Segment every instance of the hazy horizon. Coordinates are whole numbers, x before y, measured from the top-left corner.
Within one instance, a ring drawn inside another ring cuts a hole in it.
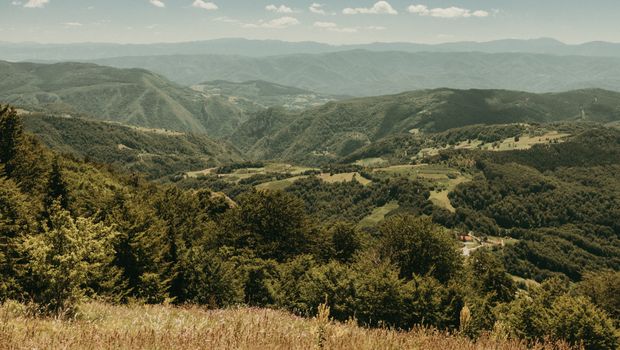
[[[542,3],[538,1],[503,2],[486,0],[392,0],[386,1],[284,0],[280,1],[260,0],[249,3],[238,0],[141,0],[127,2],[116,0],[3,0],[0,4],[0,41],[13,43],[32,42],[46,44],[93,43],[143,44],[188,42],[230,38],[243,38],[253,40],[278,40],[292,42],[310,41],[338,45],[362,44],[380,42],[434,44],[469,41],[484,42],[509,38],[523,40],[542,38],[553,38],[569,45],[595,41],[620,42],[616,14],[620,12],[620,3],[609,0],[599,0],[586,6],[577,0],[565,1],[553,0]]]
[[[529,41],[531,42],[547,40],[570,46],[577,46],[592,43],[597,43],[620,44],[620,41],[593,40],[580,42],[570,43],[551,37],[541,37],[523,38],[509,37],[490,40],[469,40],[447,41],[432,43],[426,43],[414,41],[372,41],[356,43],[335,43],[313,40],[294,40],[272,39],[268,38],[264,39],[256,39],[240,37],[219,37],[217,38],[190,40],[168,41],[136,42],[91,41],[59,42],[20,41],[0,40],[0,43],[11,44],[26,44],[49,45],[78,45],[82,44],[139,45],[176,44],[221,41],[253,41],[293,43],[311,43],[331,46],[336,47],[381,44],[406,44],[436,46],[461,43],[473,43],[480,44],[505,41]]]

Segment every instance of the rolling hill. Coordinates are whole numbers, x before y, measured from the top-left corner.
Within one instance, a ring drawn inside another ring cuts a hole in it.
[[[204,135],[168,131],[160,129],[150,129],[126,126],[111,122],[105,122],[80,118],[73,118],[36,114],[24,116],[23,120],[26,130],[35,135],[50,148],[63,153],[67,153],[101,163],[114,164],[129,170],[147,174],[152,178],[160,178],[189,170],[198,170],[239,161],[244,158],[235,147],[226,142],[213,140]]]
[[[30,110],[88,116],[103,120],[114,121],[137,126],[196,132],[205,132],[213,136],[220,136],[230,132],[241,122],[245,120],[244,112],[223,98],[217,96],[207,97],[198,92],[171,82],[159,75],[140,69],[120,69],[81,63],[38,64],[0,62],[0,102],[7,103]]]
[[[296,113],[273,109],[255,116],[239,128],[230,139],[255,159],[274,159],[303,161],[311,163],[328,161],[347,156],[360,149],[380,140],[397,135],[411,135],[412,130],[423,133],[436,132],[477,124],[540,123],[581,120],[605,123],[620,120],[620,93],[601,90],[580,90],[562,93],[536,94],[502,90],[465,90],[439,89],[410,92],[395,95],[355,99],[329,103],[323,106]],[[252,145],[248,140],[257,140]]]
[[[474,52],[423,52],[413,53],[393,51],[378,52],[363,50],[351,50],[341,52],[318,54],[299,54],[264,57],[252,57],[221,55],[182,55],[110,58],[94,61],[99,64],[123,68],[143,68],[161,74],[178,83],[186,85],[198,84],[208,80],[224,80],[238,82],[253,80],[262,80],[319,92],[325,94],[360,96],[373,96],[398,93],[406,91],[447,87],[461,89],[477,88],[482,89],[504,89],[535,92],[556,92],[587,88],[601,88],[620,91],[620,57],[598,57],[564,56],[522,53],[499,53],[493,54]]]

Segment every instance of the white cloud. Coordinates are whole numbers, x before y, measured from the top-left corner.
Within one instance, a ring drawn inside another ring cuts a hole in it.
[[[337,27],[337,25],[336,23],[328,22],[315,22],[313,26],[319,28],[333,28]]]
[[[220,17],[218,17],[214,19],[214,21],[226,23],[240,23],[240,21],[236,19],[224,16]]]
[[[50,2],[50,0],[29,0],[24,6],[24,7],[29,8],[43,8],[44,6]],[[21,4],[21,2],[17,1],[16,1],[12,4],[17,4],[17,3]]]
[[[326,15],[326,13],[324,9],[323,8],[324,5],[318,3],[314,3],[309,7],[309,11],[313,13],[322,15]]]
[[[277,6],[273,4],[269,5],[268,5],[264,8],[268,11],[278,13],[291,13],[295,12],[289,7],[284,5]]]
[[[385,14],[396,15],[399,13],[386,1],[379,1],[370,8],[345,8],[342,13],[348,15],[361,14]]]
[[[20,1],[15,1],[17,0],[13,1],[10,3],[14,6],[21,6],[22,4],[22,2]]]
[[[160,8],[164,8],[166,7],[164,2],[160,0],[149,0],[149,1],[152,5]]]
[[[282,29],[299,24],[301,22],[296,18],[288,16],[284,17],[278,18],[273,20],[267,21],[260,20],[258,23],[249,23],[243,24],[243,28],[259,28],[278,29]]]
[[[440,18],[459,18],[482,17],[487,17],[490,15],[489,12],[482,10],[476,10],[474,11],[467,9],[457,7],[439,8],[429,8],[425,5],[418,5],[412,5],[407,8],[407,12],[423,16],[428,16]]]
[[[64,25],[64,26],[69,28],[70,27],[82,27],[83,25],[82,23],[76,22],[66,22],[62,24]]]
[[[209,11],[219,10],[217,9],[219,8],[215,3],[211,2],[206,2],[202,0],[195,0],[192,5],[192,7],[203,9]]]
[[[329,22],[315,22],[313,25],[314,27],[334,32],[345,33],[354,33],[358,32],[358,28],[352,27],[341,27],[336,24],[337,23]]]
[[[382,31],[387,29],[387,28],[383,26],[369,26],[365,28],[369,29],[367,30]]]

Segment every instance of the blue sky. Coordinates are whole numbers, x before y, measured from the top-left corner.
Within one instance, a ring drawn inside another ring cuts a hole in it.
[[[551,37],[569,43],[578,43],[597,40],[620,42],[620,0],[593,0],[589,1],[565,0],[372,0],[168,0],[0,0],[0,41],[32,41],[48,43],[87,42],[107,42],[138,43],[187,41],[234,37],[296,41],[307,40],[339,44],[377,42],[409,42],[432,43],[469,40],[482,41],[509,38],[528,38]]]

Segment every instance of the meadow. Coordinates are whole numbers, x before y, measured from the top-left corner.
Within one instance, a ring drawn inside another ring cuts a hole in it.
[[[253,308],[238,308],[211,310],[203,307],[191,306],[182,307],[142,305],[118,306],[96,302],[82,304],[77,315],[72,319],[47,318],[28,315],[26,306],[8,301],[0,309],[0,349],[232,349],[408,349],[441,350],[452,349],[475,350],[492,349],[496,350],[547,349],[563,350],[571,348],[558,344],[536,345],[529,347],[524,342],[507,340],[492,336],[484,336],[475,341],[458,335],[420,328],[405,332],[385,328],[369,329],[357,326],[354,320],[344,323],[330,321],[328,309],[322,309],[318,316],[307,319],[277,310]]]

